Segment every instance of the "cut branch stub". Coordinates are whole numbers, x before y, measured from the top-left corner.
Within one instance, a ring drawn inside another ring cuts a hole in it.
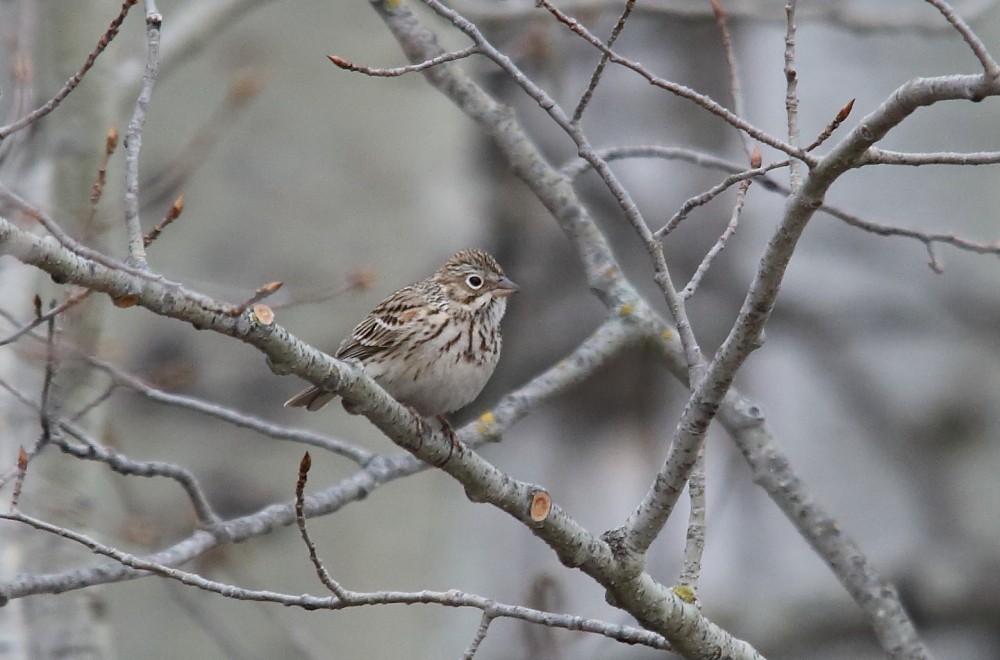
[[[551,498],[547,491],[540,489],[536,489],[531,492],[531,501],[529,511],[529,515],[532,521],[539,523],[545,521],[551,511],[552,505]]]

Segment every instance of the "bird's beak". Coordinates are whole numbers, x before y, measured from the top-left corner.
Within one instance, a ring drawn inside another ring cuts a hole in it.
[[[502,277],[498,282],[494,290],[494,295],[501,297],[507,297],[519,291],[519,286],[517,285],[507,277]]]

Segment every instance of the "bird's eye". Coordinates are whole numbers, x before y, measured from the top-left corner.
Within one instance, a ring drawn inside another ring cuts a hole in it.
[[[466,280],[466,284],[472,289],[476,290],[482,287],[483,283],[483,279],[477,275],[469,275]]]

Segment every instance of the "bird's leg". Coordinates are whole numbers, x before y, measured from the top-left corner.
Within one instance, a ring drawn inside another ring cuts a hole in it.
[[[436,467],[442,467],[449,462],[456,448],[460,447],[460,442],[454,430],[449,422],[444,415],[439,414],[436,417],[441,427],[442,432],[448,436],[450,440],[450,444],[448,457],[439,465]]]
[[[424,417],[412,406],[408,404],[403,404],[416,420],[417,432],[419,439],[418,448],[422,447],[423,440],[427,427]]]

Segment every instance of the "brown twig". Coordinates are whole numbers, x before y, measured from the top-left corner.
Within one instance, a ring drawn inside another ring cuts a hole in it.
[[[806,147],[806,151],[811,151],[815,149],[828,139],[832,134],[847,118],[851,112],[856,99],[852,99],[841,108],[836,116],[812,143]]]
[[[104,153],[98,166],[97,176],[92,188],[90,199],[90,212],[83,225],[87,234],[91,235],[95,232],[94,221],[96,216],[98,204],[105,188],[107,171],[110,159],[117,147],[118,141],[118,134],[116,126],[111,126],[107,132]]]
[[[182,193],[174,201],[162,220],[151,230],[143,236],[143,244],[146,248],[159,237],[163,230],[178,218],[184,210],[184,197]]]

